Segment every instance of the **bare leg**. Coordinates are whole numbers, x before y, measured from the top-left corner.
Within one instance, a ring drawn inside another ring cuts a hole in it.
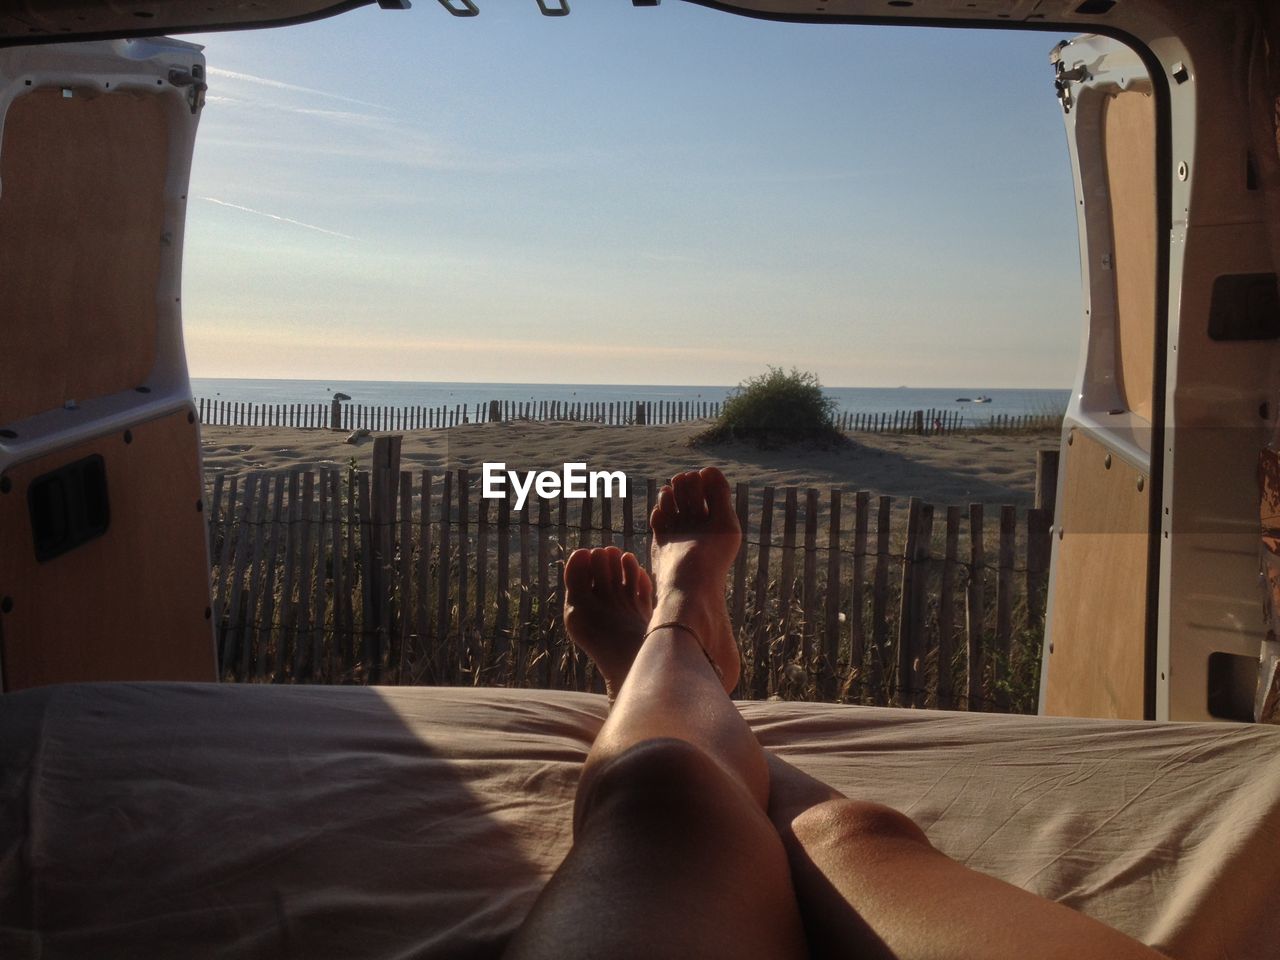
[[[903,814],[879,804],[852,800],[770,755],[771,793],[770,814],[786,846],[808,939],[815,957],[855,957],[868,960],[961,957],[971,960],[1059,960],[1157,960],[1161,955],[1115,930],[1066,907],[967,868],[936,850],[916,825]]]
[[[775,958],[804,957],[806,950],[783,847],[765,812],[769,791],[768,770],[760,746],[726,694],[738,680],[738,650],[725,627],[724,582],[740,538],[727,483],[718,470],[681,475],[664,488],[653,516],[657,596],[652,625],[677,621],[693,631],[672,627],[654,630],[640,646],[627,673],[617,667],[627,657],[610,655],[610,643],[635,644],[634,618],[617,617],[597,634],[586,615],[601,595],[622,595],[632,609],[643,608],[644,583],[637,574],[634,589],[626,578],[631,565],[607,551],[575,554],[566,565],[570,635],[591,655],[619,696],[585,764],[575,804],[575,844],[507,949],[512,957],[700,957],[725,955]]]
[[[734,954],[774,957],[805,955],[795,896],[813,955],[910,960],[916,958],[1153,960],[1160,955],[1110,928],[1059,905],[966,868],[935,850],[912,821],[884,805],[854,801],[763,752],[722,691],[736,683],[738,663],[723,604],[723,578],[739,541],[722,476],[705,470],[697,485],[685,474],[664,494],[654,515],[659,602],[651,623],[674,620],[694,628],[724,676],[720,679],[691,635],[679,629],[659,630],[641,645],[650,587],[639,566],[615,550],[578,551],[566,566],[571,636],[591,655],[620,696],[588,759],[576,802],[576,844],[510,946],[513,956],[700,956]],[[761,832],[761,810],[766,798],[773,825]]]

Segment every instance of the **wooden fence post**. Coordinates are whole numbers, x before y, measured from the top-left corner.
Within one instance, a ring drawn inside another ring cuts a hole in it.
[[[237,676],[242,683],[253,679],[256,661],[262,658],[261,645],[257,643],[261,633],[261,620],[259,612],[265,590],[263,571],[266,565],[266,555],[269,476],[263,473],[259,480],[258,503],[250,534],[252,557],[247,572],[248,577],[246,605],[246,620],[241,638],[240,663]]]
[[[839,687],[839,673],[841,574],[840,528],[841,522],[841,489],[832,488],[830,494],[824,630],[822,653],[820,660],[818,681],[819,693],[823,699],[831,701],[836,699]]]
[[[376,492],[371,491],[371,474],[361,470],[357,473],[360,558],[358,564],[362,598],[361,610],[362,618],[358,634],[358,656],[365,667],[362,678],[364,684],[378,682],[378,665],[381,661],[380,637],[377,631],[379,612],[379,595],[376,584],[379,579],[377,557],[377,530],[373,521],[372,505],[377,499]]]
[[[451,656],[452,638],[452,628],[450,584],[450,570],[452,563],[452,505],[453,471],[447,468],[443,472],[440,510],[439,549],[437,572],[437,600],[435,648],[436,675],[441,679],[436,682],[450,683],[456,679],[455,659]]]
[[[546,498],[539,498],[537,562],[538,567],[537,582],[538,619],[542,641],[543,669],[543,686],[548,686],[557,675],[552,666],[554,651],[551,638],[560,615],[554,598],[559,594],[558,585],[563,582],[562,566],[557,567],[553,583],[551,574],[550,505]]]
[[[487,578],[489,549],[489,513],[490,499],[480,496],[477,501],[477,532],[475,578],[475,611],[472,627],[472,633],[477,642],[475,658],[477,666],[477,681],[481,678],[487,666],[486,659],[486,647],[491,647],[486,641],[488,590]]]
[[[1050,524],[1054,521],[1055,505],[1060,452],[1057,448],[1036,450],[1036,467],[1034,509],[1047,511]]]
[[[223,623],[229,611],[227,592],[231,583],[230,569],[229,565],[234,555],[234,528],[236,520],[236,502],[240,476],[233,474],[228,485],[227,502],[221,515],[222,535],[216,575],[213,580],[213,609],[216,632],[221,639],[223,632]]]
[[[907,706],[913,702],[914,692],[913,682],[914,674],[912,659],[914,651],[915,628],[914,619],[915,608],[914,595],[916,580],[914,573],[921,524],[922,502],[919,497],[911,497],[909,502],[905,544],[903,549],[898,628],[897,669],[894,685],[894,696],[893,701],[896,706]]]
[[[342,532],[342,509],[340,475],[337,469],[327,471],[331,516],[331,528],[330,533],[332,556],[331,564],[333,587],[332,622],[332,636],[324,672],[326,682],[337,682],[334,667],[342,649],[342,638],[345,625],[345,611],[349,603],[348,586],[345,576],[343,553],[345,544]]]
[[[311,666],[309,661],[311,620],[311,585],[313,569],[312,554],[312,518],[315,489],[315,474],[307,470],[302,476],[302,503],[299,516],[300,530],[298,563],[297,568],[298,596],[293,619],[294,627],[293,676],[304,681],[311,679]]]
[[[735,641],[739,646],[740,653],[745,654],[744,643],[744,630],[746,595],[746,579],[748,544],[750,537],[748,510],[749,498],[749,484],[739,482],[735,488],[736,510],[742,537],[734,565],[732,594],[731,619]]]
[[[384,682],[400,684],[404,660],[404,645],[407,634],[409,595],[411,578],[406,557],[412,551],[411,523],[412,519],[411,476],[398,469],[385,477],[383,490],[384,508],[386,515],[384,542],[391,544],[383,562],[383,655],[380,665]]]
[[[890,555],[890,520],[892,499],[887,496],[879,496],[876,551],[877,561],[873,590],[873,628],[870,673],[871,694],[876,705],[884,705],[887,701],[884,684],[885,669],[888,664],[887,624],[888,582]]]
[[[775,492],[773,487],[766,486],[763,491],[759,532],[759,541],[755,593],[752,692],[753,699],[765,699],[771,690],[770,652],[768,604],[769,570],[769,556],[771,543],[773,504]]]
[[[622,547],[625,552],[634,552],[633,486],[628,479],[625,491],[622,496]]]
[[[810,488],[806,492],[804,539],[802,603],[803,625],[801,636],[801,650],[802,664],[807,673],[815,668],[815,653],[816,639],[820,634],[817,622],[817,525],[819,505],[818,489]]]
[[[356,632],[356,605],[353,600],[358,579],[358,557],[360,545],[358,507],[358,482],[356,469],[347,469],[347,481],[345,550],[343,577],[351,596],[344,602],[343,619],[344,634],[342,653],[345,661],[343,678],[347,683],[354,679],[357,659],[361,645]]]
[[[320,471],[317,478],[318,500],[314,578],[314,587],[312,595],[311,638],[311,677],[322,683],[326,678],[324,648],[328,588],[326,582],[327,540],[330,510],[326,472]]]
[[[591,548],[591,535],[593,531],[592,506],[592,498],[584,497],[581,502],[578,535],[578,548]]]
[[[552,630],[546,638],[548,653],[548,658],[552,658],[553,642],[561,639],[562,633],[561,629],[564,593],[563,564],[569,554],[569,536],[567,500],[560,498],[557,505],[557,542],[561,563],[552,584],[553,597]],[[567,664],[576,669],[576,661],[566,657]],[[555,669],[556,663],[551,663],[550,668]]]
[[[528,658],[535,655],[530,644],[530,637],[536,640],[542,656],[549,660],[554,656],[550,635],[535,630],[540,620],[535,621],[533,606],[535,596],[541,593],[546,581],[537,579],[530,571],[533,560],[532,535],[533,526],[532,503],[526,502],[525,508],[521,512],[519,532],[519,573],[522,585],[520,617],[522,625],[521,644],[523,651],[521,655],[522,675],[527,671]]]
[[[372,622],[365,625],[366,633],[372,628],[375,650],[369,675],[373,683],[381,682],[390,654],[392,599],[394,588],[394,533],[396,506],[395,490],[399,482],[402,436],[375,437],[372,455],[372,471],[370,497],[370,516],[373,552],[372,563],[366,588],[372,591],[373,602],[365,607],[373,615]]]
[[[1026,628],[1028,632],[1042,632],[1044,627],[1045,606],[1047,586],[1047,577],[1050,564],[1052,515],[1046,510],[1034,509],[1027,512],[1026,571],[1025,589],[1027,604],[1026,617]]]
[[[869,492],[859,490],[855,495],[855,522],[852,588],[850,606],[850,652],[848,678],[844,688],[848,689],[854,682],[859,686],[859,692],[866,679],[865,663],[866,639],[864,616],[864,600],[866,557],[869,520]]]
[[[781,641],[773,651],[772,668],[776,684],[781,673],[791,661],[796,645],[792,639],[792,604],[794,596],[794,585],[795,541],[797,517],[797,492],[795,487],[785,488],[783,535],[779,584],[779,601],[781,625]]]
[[[504,664],[512,685],[520,687],[521,681],[511,656],[513,650],[510,611],[510,497],[504,494],[497,502],[497,519],[496,574],[495,591],[496,609],[492,652],[495,663]]]
[[[948,506],[946,510],[946,535],[938,611],[939,633],[937,652],[937,705],[942,709],[952,709],[954,704],[953,662],[954,648],[954,608],[955,572],[958,549],[960,510],[959,506]]]
[[[969,507],[970,545],[969,573],[966,598],[967,604],[967,676],[966,693],[968,710],[981,709],[985,706],[982,691],[984,663],[985,581],[985,560],[983,504],[973,503]]]
[[[253,528],[254,509],[259,480],[258,475],[252,474],[246,480],[230,584],[229,622],[224,638],[221,661],[221,671],[224,676],[232,672],[238,645],[241,641],[243,619],[242,602],[245,573],[250,557],[250,539]]]
[[[927,691],[925,663],[928,650],[927,614],[928,606],[928,585],[932,559],[933,505],[926,502],[921,506],[920,527],[913,567],[913,604],[911,624],[911,674],[912,706],[923,708]]]
[[[257,640],[259,659],[257,674],[263,680],[274,680],[285,672],[285,665],[280,658],[279,641],[273,642],[275,631],[275,574],[284,546],[284,531],[282,527],[284,500],[284,474],[275,474],[275,489],[271,497],[270,528],[264,531],[270,541],[271,549],[266,560],[266,574],[262,596],[262,609]],[[262,497],[266,498],[266,476],[262,481]]]
[[[415,652],[421,660],[421,664],[415,668],[415,681],[428,678],[428,682],[440,682],[434,675],[434,665],[432,661],[430,644],[432,636],[430,593],[431,524],[430,520],[432,477],[431,471],[423,469],[420,474],[418,547],[417,554],[416,641]]]
[[[458,660],[459,665],[470,663],[475,666],[476,659],[473,644],[472,618],[470,614],[468,601],[469,571],[468,557],[469,551],[469,474],[467,468],[457,468],[456,485],[458,512],[458,534],[456,542],[457,566],[457,594]],[[474,672],[468,679],[475,683]]]
[[[908,624],[909,648],[906,657],[908,664],[907,703],[915,707],[923,707],[927,691],[925,663],[927,652],[928,575],[930,569],[933,520],[933,504],[921,503],[915,547],[912,559],[911,584],[911,606]]]
[[[1004,505],[1001,510],[999,554],[999,564],[997,580],[997,654],[996,699],[998,708],[1007,712],[1010,702],[1010,693],[1008,685],[1011,674],[1012,644],[1012,611],[1017,511],[1013,505]]]
[[[301,530],[301,472],[293,468],[288,474],[288,506],[285,512],[285,547],[283,576],[279,598],[280,614],[280,636],[277,659],[280,681],[295,679],[295,649],[297,638],[297,607],[295,598],[299,576],[299,562]]]

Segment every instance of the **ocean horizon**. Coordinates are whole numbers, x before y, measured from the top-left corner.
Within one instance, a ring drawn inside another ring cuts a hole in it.
[[[192,377],[192,390],[197,399],[260,404],[328,403],[336,392],[346,393],[354,404],[373,406],[473,406],[493,400],[517,402],[556,400],[564,402],[673,401],[723,401],[738,388],[724,385],[663,385],[422,382],[387,381],[208,378]],[[955,387],[895,388],[823,387],[825,393],[836,401],[838,413],[875,414],[906,410],[955,410],[976,417],[1035,415],[1065,412],[1071,390],[1065,389],[993,388],[972,385]],[[990,397],[990,403],[958,402],[981,396]]]

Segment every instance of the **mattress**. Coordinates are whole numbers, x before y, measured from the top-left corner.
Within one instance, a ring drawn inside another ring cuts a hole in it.
[[[0,957],[122,957],[492,957],[498,953],[570,846],[573,793],[583,761],[607,710],[602,696],[564,692],[433,688],[275,687],[255,685],[91,684],[38,689],[0,697]],[[914,818],[938,847],[966,864],[1088,913],[1177,958],[1275,958],[1280,928],[1280,730],[1255,726],[1108,722],[774,702],[739,705],[765,747],[850,795],[891,804]]]

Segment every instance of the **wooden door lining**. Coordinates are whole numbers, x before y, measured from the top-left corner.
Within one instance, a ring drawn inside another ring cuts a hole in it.
[[[5,690],[50,683],[96,680],[215,680],[216,676],[209,608],[208,560],[197,424],[190,409],[184,409],[10,468],[0,486],[0,527],[6,534],[0,553],[0,594],[8,600],[0,621]],[[62,466],[96,454],[104,459],[111,520],[104,534],[42,564],[36,558],[28,506],[30,481]]]
[[[1062,500],[1056,510],[1062,534],[1054,561],[1053,607],[1049,614],[1050,647],[1043,712],[1047,715],[1143,719],[1146,676],[1146,618],[1150,479],[1077,428],[1066,451]]]
[[[1116,355],[1117,379],[1126,408],[1148,421],[1152,420],[1156,324],[1157,216],[1155,171],[1156,121],[1154,98],[1148,94],[1128,90],[1103,100],[1103,143],[1112,229],[1112,267],[1115,279],[1116,315]]]
[[[5,115],[0,153],[0,249],[0,288],[6,292],[6,349],[0,352],[0,423],[10,423],[61,405],[130,389],[144,383],[156,363],[159,287],[164,239],[164,191],[169,162],[168,98],[137,92],[105,92],[76,87],[68,98],[60,88],[42,88],[14,99]]]

